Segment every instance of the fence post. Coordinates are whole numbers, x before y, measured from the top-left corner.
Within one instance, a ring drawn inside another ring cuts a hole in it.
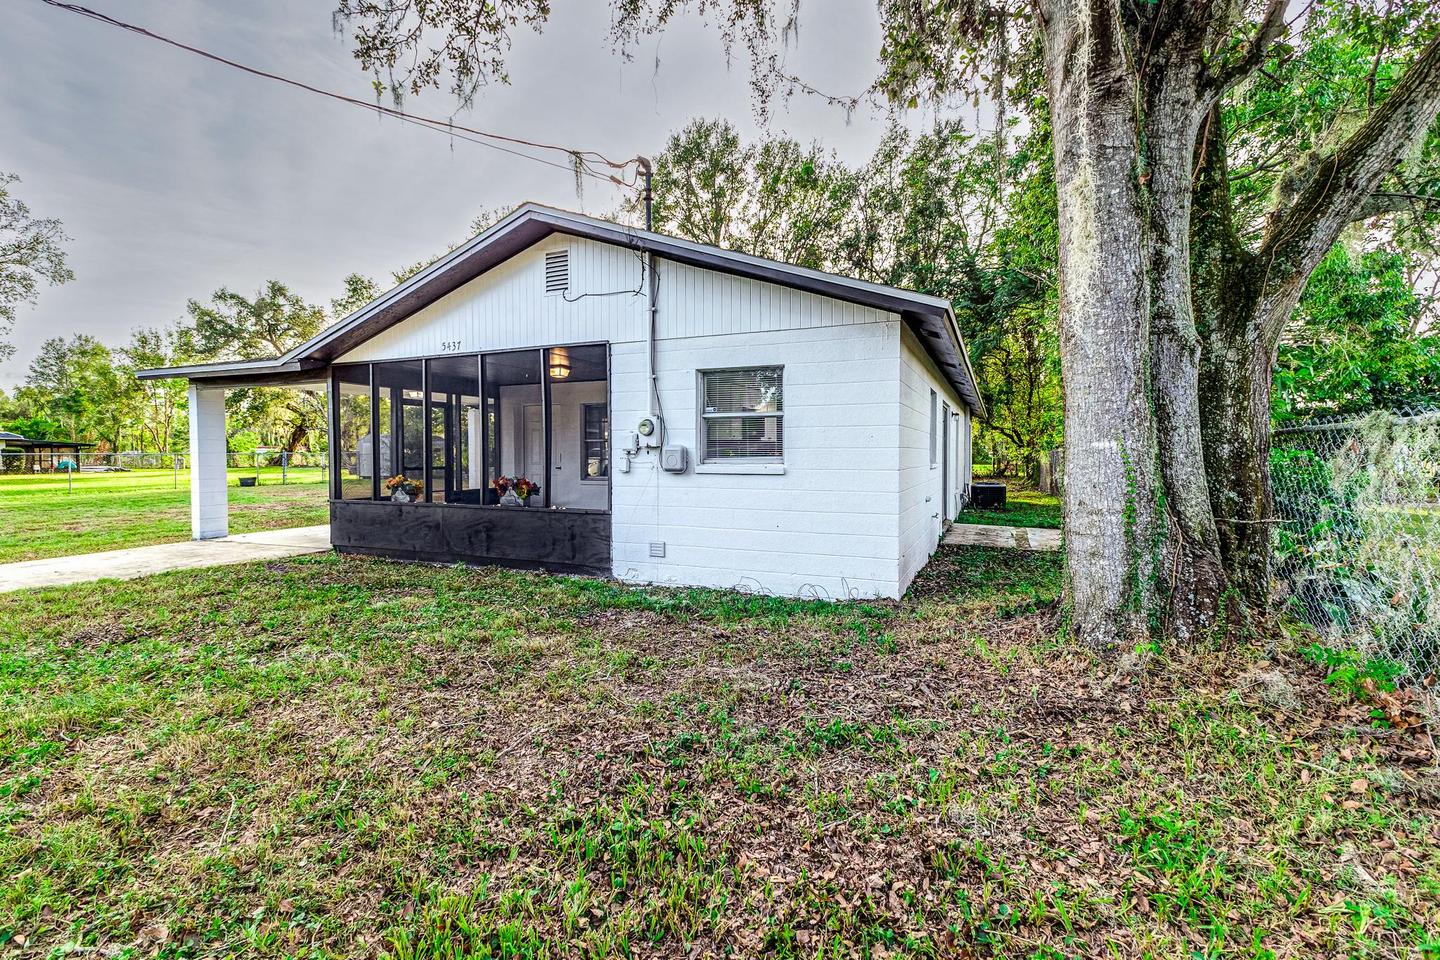
[[[282,451],[281,459],[282,475],[282,485],[285,485],[288,481],[288,473],[289,451]]]
[[[66,463],[67,475],[67,493],[73,493],[73,462],[67,459]]]

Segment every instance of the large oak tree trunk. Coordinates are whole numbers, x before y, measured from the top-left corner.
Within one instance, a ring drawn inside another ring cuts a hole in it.
[[[1046,66],[1053,122],[1059,218],[1060,335],[1066,411],[1064,507],[1068,602],[1074,630],[1083,641],[1102,649],[1149,636],[1163,531],[1157,507],[1156,443],[1146,363],[1149,335],[1146,266],[1142,245],[1142,215],[1137,174],[1136,99],[1117,27],[1105,3],[1081,4],[1049,19],[1045,26]]]
[[[1229,584],[1222,563],[1202,439],[1200,385],[1200,344],[1193,305],[1190,260],[1191,180],[1197,133],[1201,119],[1199,83],[1199,46],[1190,51],[1177,41],[1175,50],[1152,65],[1145,114],[1149,225],[1148,235],[1151,309],[1151,357],[1159,456],[1170,532],[1167,578],[1168,610],[1167,633],[1181,641],[1191,640],[1222,623]]]
[[[292,454],[296,453],[309,434],[308,425],[302,420],[294,422],[284,445],[284,450]]]
[[[1210,494],[1223,558],[1231,584],[1253,611],[1264,611],[1269,596],[1270,518],[1272,512],[1268,473],[1270,370],[1270,351],[1264,349],[1255,313],[1261,282],[1252,254],[1240,240],[1233,223],[1228,168],[1219,107],[1212,107],[1199,135],[1191,222],[1193,287],[1197,329],[1201,341],[1200,404],[1205,467],[1211,483]]]

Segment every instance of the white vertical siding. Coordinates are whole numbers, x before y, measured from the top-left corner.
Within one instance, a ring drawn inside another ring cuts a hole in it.
[[[614,245],[556,235],[519,254],[364,343],[341,358],[341,362],[396,359],[562,344],[633,340],[645,337],[641,263],[634,253]],[[570,250],[570,289],[566,295],[544,293],[544,253],[565,248]],[[442,344],[458,344],[446,351]]]
[[[696,267],[662,261],[659,272],[660,280],[659,300],[662,338],[673,339],[728,334],[845,326],[868,322],[885,322],[895,318],[886,312],[756,280],[734,276]]]
[[[900,565],[899,588],[902,593],[936,549],[945,524],[953,515],[941,485],[944,473],[938,462],[931,466],[931,390],[954,409],[965,409],[964,404],[949,385],[909,328],[905,326],[901,332],[899,375],[899,477],[898,492]],[[957,479],[965,476],[957,472]]]

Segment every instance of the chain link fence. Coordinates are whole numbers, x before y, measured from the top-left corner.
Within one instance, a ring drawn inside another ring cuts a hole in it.
[[[1275,431],[1271,455],[1272,487],[1276,506],[1275,569],[1280,604],[1319,633],[1328,646],[1355,651],[1380,670],[1409,683],[1430,685],[1440,673],[1440,408],[1380,412],[1360,417],[1334,417],[1285,426]]]
[[[188,452],[148,452],[144,451],[106,452],[54,450],[39,452],[0,448],[0,478],[42,477],[47,476],[65,479],[65,489],[78,489],[88,482],[117,474],[154,475],[169,474],[175,485],[188,482],[190,459]],[[260,449],[256,451],[227,454],[227,469],[234,481],[242,484],[246,476],[254,475],[258,482],[287,484],[324,482],[328,465],[326,454],[303,451],[296,452]]]

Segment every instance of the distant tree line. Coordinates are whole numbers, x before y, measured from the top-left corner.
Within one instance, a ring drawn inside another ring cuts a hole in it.
[[[374,297],[378,291],[371,281],[353,274],[344,280],[344,293],[326,308],[308,303],[280,281],[271,280],[249,296],[222,287],[206,301],[189,300],[186,319],[167,326],[138,328],[123,345],[111,347],[86,333],[46,340],[29,366],[25,381],[7,394],[0,391],[0,425],[34,439],[72,438],[95,442],[105,451],[183,451],[188,445],[185,382],[176,380],[140,381],[135,372],[149,368],[214,361],[254,359],[277,356]],[[227,397],[231,451],[271,447],[293,452],[325,449],[324,398],[311,392],[269,388],[231,391]]]
[[[979,135],[958,121],[941,122],[923,134],[891,127],[868,161],[851,167],[820,146],[778,136],[747,144],[729,121],[696,119],[671,136],[655,162],[655,229],[725,248],[942,296],[952,301],[989,412],[976,433],[977,454],[1003,474],[1023,474],[1062,440],[1064,419],[1058,326],[1056,196],[1051,143],[1041,110],[1022,136]],[[86,334],[51,339],[42,346],[21,386],[0,395],[0,425],[35,438],[80,438],[110,450],[182,450],[188,442],[183,382],[137,380],[135,370],[169,365],[278,356],[374,298],[381,288],[367,277],[350,274],[340,295],[325,306],[309,303],[277,279],[246,295],[226,287],[188,304],[185,318],[171,325],[136,329],[125,344],[109,346]],[[1342,239],[1319,265],[1278,348],[1272,409],[1278,420],[1432,402],[1440,398],[1440,332],[1435,323],[1436,275],[1419,235],[1356,230]],[[230,392],[231,449],[322,450],[325,442],[323,397],[298,390],[260,389]],[[44,257],[52,283],[66,280],[59,223],[45,220],[43,232],[54,248]],[[474,234],[501,218],[503,211],[488,210],[469,224]],[[614,214],[637,225],[643,212],[635,199]],[[391,274],[397,284],[432,262],[424,260]]]

